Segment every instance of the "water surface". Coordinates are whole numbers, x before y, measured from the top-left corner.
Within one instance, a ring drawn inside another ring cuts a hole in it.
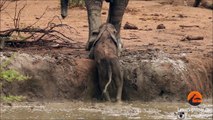
[[[87,119],[141,119],[178,119],[178,112],[184,112],[185,119],[191,119],[196,120],[207,119],[212,120],[213,116],[213,106],[211,101],[207,101],[201,104],[197,107],[193,107],[186,102],[177,103],[179,102],[141,102],[137,101],[131,102],[124,102],[120,104],[112,103],[88,102],[74,101],[76,102],[54,102],[46,103],[36,102],[28,103],[30,102],[24,103],[25,102],[19,103],[13,103],[12,106],[3,104],[1,106],[0,116],[2,120],[7,119],[55,119],[59,120],[66,119],[78,119],[82,120]]]

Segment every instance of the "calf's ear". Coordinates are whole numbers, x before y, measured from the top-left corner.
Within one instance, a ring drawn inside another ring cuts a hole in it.
[[[116,47],[120,47],[117,45],[119,45],[118,40],[115,35],[117,35],[113,32],[115,31],[109,33],[111,34],[110,35],[112,39],[116,45]],[[117,32],[117,31],[114,32],[118,33]]]
[[[100,26],[98,34],[95,40],[94,41],[93,46],[95,46],[95,45],[99,39],[100,39],[102,35],[105,30],[102,26],[101,28]]]

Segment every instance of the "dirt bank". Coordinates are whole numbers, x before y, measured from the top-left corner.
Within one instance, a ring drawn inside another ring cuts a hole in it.
[[[212,64],[209,64],[208,60],[202,61],[198,59],[190,59],[183,55],[181,56],[173,56],[157,50],[140,50],[136,51],[124,51],[120,60],[123,70],[123,76],[125,81],[124,86],[123,98],[127,100],[140,100],[144,101],[157,100],[167,100],[171,101],[176,100],[185,100],[188,93],[193,90],[198,90],[203,94],[205,98],[211,97],[212,93],[212,70]],[[22,95],[27,96],[28,100],[44,100],[77,99],[86,100],[99,97],[101,95],[97,85],[97,73],[94,61],[92,60],[83,58],[79,59],[71,55],[47,55],[43,56],[37,55],[32,55],[24,53],[15,54],[15,59],[11,63],[10,68],[20,71],[21,73],[30,77],[30,79],[24,82],[4,83],[3,86],[3,94]],[[10,56],[15,53],[5,53],[0,55],[3,61],[7,61],[8,56]]]

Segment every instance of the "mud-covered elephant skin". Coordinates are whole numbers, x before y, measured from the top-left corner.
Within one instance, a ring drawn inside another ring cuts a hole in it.
[[[102,24],[101,19],[101,13],[103,2],[105,0],[85,0],[85,4],[87,9],[88,18],[89,28],[89,35],[88,40],[86,46],[86,50],[90,50],[91,47],[98,34],[98,30],[101,24]],[[109,2],[109,12],[107,22],[110,23],[115,26],[115,27],[117,31],[116,38],[118,39],[119,43],[119,50],[121,50],[121,47],[120,30],[123,16],[129,0],[107,0],[105,1]],[[68,1],[70,0],[61,0],[61,14],[64,19],[67,15]]]
[[[116,32],[117,32],[115,28],[112,24],[106,23],[105,23],[100,26],[99,33],[97,38],[94,42],[93,47],[94,60],[95,60],[98,72],[99,80],[99,84],[102,95],[101,95],[103,99],[109,101],[113,100],[110,98],[115,98],[116,102],[121,102],[122,93],[123,87],[123,79],[120,66],[118,55],[118,51],[117,42],[118,42],[115,36]]]

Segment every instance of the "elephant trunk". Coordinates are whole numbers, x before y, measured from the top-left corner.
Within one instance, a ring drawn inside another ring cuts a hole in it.
[[[63,19],[67,16],[68,6],[69,0],[60,0],[61,4],[61,15]]]

